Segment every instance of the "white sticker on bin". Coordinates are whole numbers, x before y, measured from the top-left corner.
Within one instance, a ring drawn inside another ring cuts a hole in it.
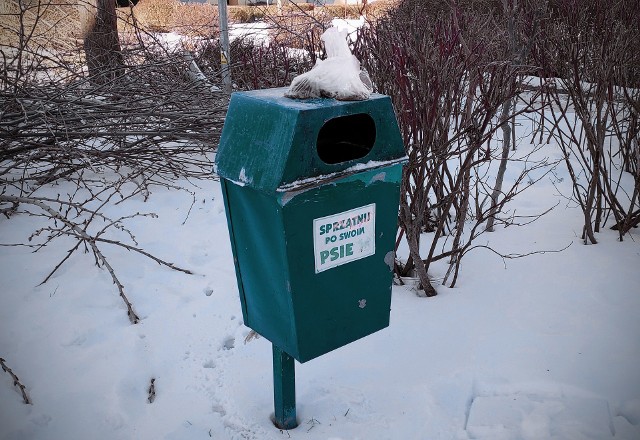
[[[314,253],[315,261],[315,272],[318,273],[375,254],[375,203],[343,212],[313,220]]]

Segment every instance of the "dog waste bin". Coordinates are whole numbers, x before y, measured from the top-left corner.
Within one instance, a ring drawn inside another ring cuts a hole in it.
[[[403,144],[389,97],[375,94],[366,101],[338,101],[331,99],[295,100],[284,97],[285,88],[233,93],[231,99],[216,159],[216,168],[221,181],[243,314],[244,323],[300,362],[305,362],[388,326],[402,165],[406,159]]]

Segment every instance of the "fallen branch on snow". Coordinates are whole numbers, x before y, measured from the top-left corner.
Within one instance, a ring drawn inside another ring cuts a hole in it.
[[[189,270],[179,267],[170,262],[165,261],[137,247],[115,240],[100,237],[109,227],[114,226],[121,230],[126,231],[120,224],[121,218],[114,221],[95,211],[89,209],[80,203],[68,202],[57,199],[46,199],[34,197],[18,197],[6,195],[0,195],[0,203],[16,203],[36,206],[46,213],[44,215],[55,222],[60,221],[64,227],[46,228],[37,231],[34,235],[46,230],[55,234],[70,236],[79,241],[67,251],[67,255],[62,259],[42,282],[41,284],[46,283],[50,278],[69,258],[83,243],[92,250],[95,260],[95,264],[99,267],[104,266],[111,276],[113,283],[117,286],[119,293],[127,308],[127,314],[132,324],[137,324],[140,319],[124,291],[124,286],[118,278],[114,269],[98,246],[98,243],[105,243],[114,245],[143,255],[161,265],[189,274],[193,274]],[[92,220],[82,222],[70,220],[69,216],[62,214],[63,206],[74,209],[79,213],[91,214],[91,220],[97,217],[108,221],[108,225],[95,234],[88,234],[87,229]],[[58,211],[54,209],[44,201],[57,204],[61,207]],[[48,241],[40,246],[45,247]],[[129,232],[130,238],[134,238]]]
[[[6,364],[4,359],[0,357],[0,366],[2,367],[3,371],[7,373],[12,377],[13,381],[13,385],[19,388],[20,390],[25,404],[32,404],[32,402],[26,393],[24,384],[21,383],[18,377]]]
[[[155,386],[155,378],[151,378],[150,383],[148,390],[148,403],[153,403],[155,399],[156,395]]]

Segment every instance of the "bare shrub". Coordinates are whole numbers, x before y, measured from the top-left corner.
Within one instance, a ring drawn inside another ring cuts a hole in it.
[[[55,2],[41,1],[32,2],[23,0],[12,0],[0,2],[0,46],[13,47],[18,46],[21,36],[18,31],[21,26],[30,29],[30,33],[21,37],[35,44],[52,46],[56,47],[60,44],[67,44],[80,36],[78,3],[76,0],[60,0]]]
[[[271,24],[270,35],[271,39],[277,44],[283,46],[296,49],[302,49],[306,51],[313,57],[315,63],[315,57],[322,49],[320,38],[321,34],[330,26],[331,16],[324,12],[324,8],[316,8],[309,10],[302,8],[302,4],[296,4],[288,7],[282,14],[275,14],[266,16],[265,21]]]
[[[361,30],[356,48],[377,89],[392,97],[409,159],[404,171],[400,205],[398,247],[403,237],[408,242],[410,256],[406,262],[396,262],[396,273],[401,277],[416,273],[427,297],[436,294],[428,275],[429,265],[446,257],[449,261],[449,271],[444,281],[453,273],[450,287],[455,285],[462,258],[473,247],[473,241],[485,230],[480,226],[504,209],[507,203],[526,187],[528,173],[547,167],[545,162],[537,162],[526,168],[511,187],[501,189],[489,205],[482,202],[491,196],[492,183],[487,181],[486,170],[493,160],[502,159],[503,148],[490,147],[497,130],[513,116],[512,110],[500,111],[521,93],[516,79],[524,69],[514,62],[509,52],[505,31],[494,20],[494,11],[464,9],[440,2],[405,1],[387,17]],[[420,244],[424,232],[433,233],[427,255],[421,255]],[[535,95],[520,101],[518,112],[530,111]],[[450,237],[443,245],[440,239]]]
[[[294,77],[311,69],[313,65],[310,56],[305,51],[293,51],[279,44],[273,43],[266,45],[256,43],[250,39],[236,39],[231,46],[231,58],[233,62],[231,71],[233,79],[239,89],[249,90],[288,86]]]
[[[228,6],[228,17],[230,22],[235,23],[252,23],[264,19],[265,15],[276,13],[276,8],[272,6],[271,7],[261,6]]]
[[[79,48],[78,42],[81,37],[77,4],[69,0],[56,2],[30,2],[19,0],[20,1],[3,2],[0,12],[0,42],[1,50],[0,88],[7,92],[15,92],[23,82],[63,75],[73,75],[68,70],[68,66],[76,64]],[[62,26],[63,22],[72,26]]]
[[[639,116],[640,88],[640,49],[637,42],[640,38],[640,23],[629,11],[640,9],[640,1],[633,0],[605,3],[597,1],[584,1],[578,9],[570,0],[556,0],[550,10],[550,18],[545,23],[544,36],[536,53],[541,67],[541,73],[547,81],[545,88],[547,98],[553,105],[554,111],[547,113],[546,118],[552,124],[551,133],[560,144],[573,186],[572,199],[580,206],[584,219],[582,238],[585,244],[597,244],[596,234],[610,219],[622,240],[624,235],[640,224],[640,186],[638,141],[640,132]],[[625,193],[620,183],[625,173],[631,173],[636,184],[631,194]]]
[[[366,14],[368,9],[370,9],[370,7],[363,5],[337,5],[324,5],[324,11],[332,17],[336,18],[349,19],[357,19],[364,14]]]
[[[181,35],[203,37],[217,37],[219,32],[219,21],[218,8],[210,4],[203,4],[181,3],[180,4],[174,17],[173,26],[173,30]]]
[[[39,23],[37,16],[34,21],[18,20],[11,56],[3,58],[3,71],[7,73],[0,80],[0,210],[6,222],[28,215],[44,218],[46,224],[31,235],[28,243],[14,243],[40,250],[61,237],[71,237],[75,242],[46,278],[45,283],[77,250],[93,254],[95,263],[109,272],[125,305],[130,321],[135,324],[139,319],[120,279],[102,249],[113,246],[130,251],[173,269],[189,272],[144,250],[126,224],[133,217],[152,214],[133,213],[111,218],[104,213],[106,207],[133,197],[147,199],[158,186],[181,190],[182,179],[211,177],[211,156],[217,145],[229,97],[216,91],[211,84],[215,79],[215,72],[207,71],[208,77],[193,75],[193,57],[188,57],[183,47],[168,47],[154,36],[137,29],[135,37],[124,44],[121,52],[123,75],[106,81],[95,81],[85,67],[81,50],[60,56],[55,48],[32,36]],[[46,196],[48,187],[66,181],[76,190],[54,196]],[[25,7],[18,11],[23,19],[31,9]],[[45,2],[38,2],[41,11],[47,9]]]
[[[160,32],[169,32],[173,29],[180,5],[179,0],[140,0],[134,9],[137,19],[143,27],[151,31]]]

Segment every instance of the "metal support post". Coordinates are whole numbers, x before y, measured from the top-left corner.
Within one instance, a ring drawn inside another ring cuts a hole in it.
[[[230,60],[229,37],[228,28],[227,5],[227,0],[218,0],[218,7],[220,26],[221,61],[222,79],[224,91],[227,93],[231,93],[232,86],[230,68]]]
[[[298,426],[296,415],[295,384],[295,369],[294,358],[274,345],[272,345],[273,349],[274,397],[275,415],[274,424],[281,429],[292,429]]]

